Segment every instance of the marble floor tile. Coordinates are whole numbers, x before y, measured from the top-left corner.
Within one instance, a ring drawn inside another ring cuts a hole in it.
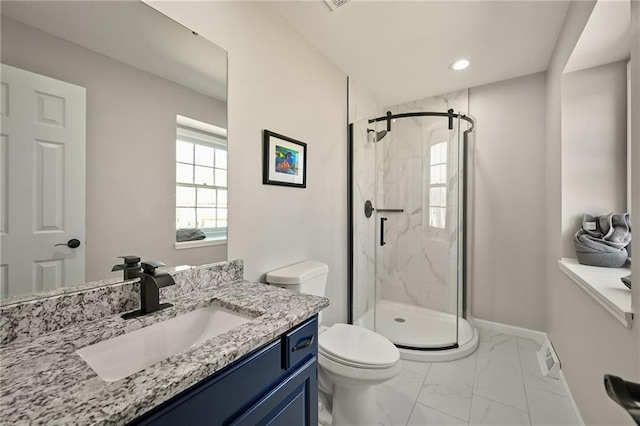
[[[489,354],[494,358],[508,359],[517,360],[519,356],[517,338],[513,336],[495,332],[491,330],[483,329],[479,329],[480,339],[478,350],[478,355]]]
[[[399,425],[406,425],[415,403],[425,377],[406,370],[402,370],[398,376],[388,382],[378,385],[376,389],[377,395],[377,403],[379,410],[379,424],[384,426]]]
[[[409,372],[420,375],[425,378],[431,366],[431,363],[422,362],[406,360],[402,360],[402,366],[403,370],[409,371]]]
[[[438,411],[418,403],[416,403],[408,423],[406,425],[415,426],[459,426],[468,425],[468,423],[461,420]]]
[[[418,397],[418,402],[431,408],[468,422],[471,405],[471,400],[473,391],[474,375],[476,364],[477,352],[467,357],[459,360],[432,364]]]
[[[482,397],[474,394],[472,402],[470,421],[470,425],[503,425],[507,426],[524,425],[530,425],[530,419],[527,411],[517,409]]]
[[[475,374],[474,393],[494,401],[502,403],[521,410],[527,410],[527,404],[519,359],[516,353],[516,358],[496,356],[496,351],[489,351],[489,352],[478,354],[478,359]]]
[[[468,357],[460,360],[430,364],[404,360],[401,374],[390,382],[379,386],[378,405],[381,411],[380,424],[385,425],[535,425],[577,425],[577,421],[563,385],[559,381],[545,377],[541,373],[536,356],[539,345],[535,341],[481,329],[479,350]]]
[[[532,425],[547,425],[551,426],[570,425],[578,425],[577,420],[574,415],[571,405],[568,398],[550,392],[546,392],[530,386],[526,386],[526,392],[529,405],[529,412]]]
[[[517,338],[524,383],[525,385],[537,388],[541,390],[554,393],[562,396],[566,396],[565,390],[560,380],[547,377],[542,374],[536,354],[540,348],[537,343],[529,339]]]

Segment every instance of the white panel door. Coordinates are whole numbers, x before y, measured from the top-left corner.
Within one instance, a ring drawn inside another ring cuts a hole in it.
[[[75,85],[2,64],[0,75],[1,85],[0,170],[0,221],[2,244],[0,255],[0,296],[5,297],[42,291],[85,282],[85,189],[86,89]],[[70,239],[77,239],[82,243],[76,248],[70,248],[65,245]]]

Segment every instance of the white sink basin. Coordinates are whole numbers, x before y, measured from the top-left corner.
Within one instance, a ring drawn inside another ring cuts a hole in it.
[[[208,306],[176,317],[99,343],[82,348],[76,351],[102,379],[108,382],[117,381],[174,355],[200,345],[211,338],[222,334],[253,319],[245,315],[228,310],[217,305]]]

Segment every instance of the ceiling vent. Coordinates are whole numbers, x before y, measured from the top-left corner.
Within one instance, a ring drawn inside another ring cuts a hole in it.
[[[351,0],[324,0],[331,9],[333,11],[349,2]]]

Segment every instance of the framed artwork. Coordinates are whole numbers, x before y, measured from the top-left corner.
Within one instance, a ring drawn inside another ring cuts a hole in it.
[[[278,185],[302,188],[306,188],[307,144],[288,137],[265,129],[263,135],[263,184]]]

